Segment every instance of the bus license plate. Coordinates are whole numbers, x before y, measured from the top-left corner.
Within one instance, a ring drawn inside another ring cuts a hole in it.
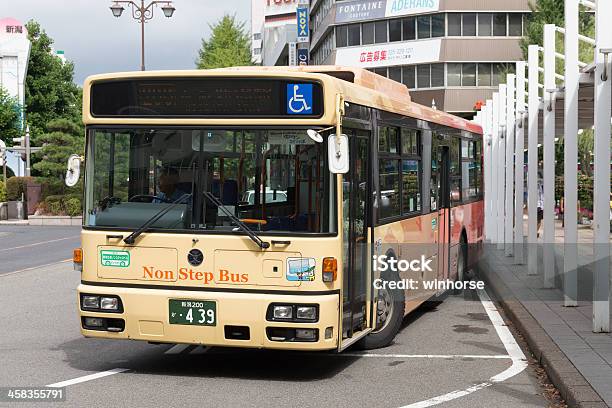
[[[182,300],[184,299],[169,299],[169,323],[172,324],[192,325],[211,326],[216,326],[216,302],[212,301]]]

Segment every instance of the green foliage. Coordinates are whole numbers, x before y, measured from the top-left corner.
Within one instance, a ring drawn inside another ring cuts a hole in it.
[[[39,145],[41,136],[48,131],[48,124],[53,120],[59,118],[69,119],[76,123],[80,123],[81,99],[81,90],[73,83],[74,71],[74,66],[72,62],[63,63],[59,58],[52,53],[52,48],[53,41],[36,21],[31,20],[26,24],[29,39],[32,43],[27,74],[25,94],[27,122],[30,126],[32,145]]]
[[[7,146],[12,146],[12,138],[19,137],[20,133],[19,122],[20,117],[19,110],[19,105],[17,100],[9,95],[4,88],[0,87],[0,140],[3,140]]]
[[[582,134],[578,135],[578,158],[580,166],[580,173],[586,176],[592,176],[593,172],[591,166],[591,155],[594,149],[594,131],[591,129],[585,129]]]
[[[216,24],[210,26],[212,32],[209,40],[202,39],[202,44],[196,64],[198,69],[208,69],[238,66],[245,66],[252,65],[249,36],[246,31],[244,22],[236,22],[235,16],[224,15]]]
[[[4,183],[5,182],[0,181],[0,202],[4,202],[7,201],[7,197],[6,190]]]
[[[521,41],[521,45],[524,59],[527,60],[528,50],[528,45],[532,44],[543,45],[543,33],[545,24],[554,24],[560,27],[564,27],[564,2],[556,0],[534,0],[534,2],[530,2],[531,13],[526,27],[526,34]],[[594,39],[595,33],[594,17],[591,13],[587,13],[585,8],[581,6],[579,21],[579,33]],[[580,40],[579,45],[579,60],[587,64],[593,61],[594,57],[594,51],[592,46]],[[556,33],[556,51],[560,53],[564,53],[564,42],[563,35]],[[560,59],[556,59],[556,73],[564,73],[564,62]],[[540,82],[543,82],[543,77],[540,73]],[[540,66],[543,66],[542,58],[540,58]]]
[[[43,149],[36,156],[42,159],[34,164],[33,167],[39,174],[39,181],[47,185],[49,190],[56,193],[63,193],[65,188],[63,179],[66,171],[66,164],[69,156],[74,153],[78,154],[83,152],[84,146],[84,137],[80,126],[67,119],[55,119],[47,124],[48,132],[39,137],[39,141],[43,145]]]
[[[68,199],[65,202],[66,213],[70,216],[78,216],[82,214],[82,206],[81,201],[79,198],[73,197]]]
[[[33,177],[12,177],[7,180],[6,190],[7,200],[12,201],[21,200],[23,194],[24,198],[27,193],[27,183],[33,181]]]
[[[593,177],[582,174],[578,174],[578,199],[580,202],[580,208],[584,208],[593,211]]]
[[[78,216],[82,214],[81,196],[70,194],[68,195],[50,195],[45,198],[44,203],[44,212],[50,215],[61,215]]]

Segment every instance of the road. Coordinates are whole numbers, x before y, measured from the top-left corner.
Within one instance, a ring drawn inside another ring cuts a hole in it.
[[[16,226],[0,225],[0,275],[6,273],[49,264],[72,258],[72,249],[80,246],[80,227],[62,227]]]
[[[475,292],[449,297],[440,305],[422,308],[406,318],[393,346],[365,353],[350,349],[343,354],[281,352],[150,344],[132,341],[112,341],[83,338],[80,334],[76,306],[76,288],[80,277],[68,261],[36,268],[32,266],[66,258],[77,240],[78,230],[50,230],[40,229],[0,229],[11,234],[10,247],[29,245],[29,250],[12,265],[18,273],[10,273],[2,261],[4,274],[0,278],[3,329],[0,338],[0,386],[23,386],[66,385],[67,400],[60,407],[148,406],[217,407],[370,407],[425,407],[439,401],[443,407],[546,407],[552,403],[545,399],[532,363],[523,370],[512,371],[518,364],[508,357],[508,344],[515,344],[511,333],[502,341],[506,327],[500,318],[496,328],[490,319],[498,315],[492,303],[487,310]],[[72,234],[72,239],[31,245]]]

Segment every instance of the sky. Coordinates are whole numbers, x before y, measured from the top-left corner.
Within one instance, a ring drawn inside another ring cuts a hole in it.
[[[88,75],[99,73],[140,70],[140,24],[132,18],[128,6],[120,18],[114,18],[110,10],[112,0],[0,0],[0,18],[13,17],[24,23],[31,19],[37,20],[54,41],[54,48],[65,52],[66,58],[75,63],[75,82],[81,86]],[[147,70],[160,69],[193,69],[202,38],[207,38],[210,33],[209,25],[215,22],[225,14],[236,15],[237,19],[246,23],[245,28],[250,31],[250,0],[172,0],[176,11],[171,19],[166,18],[159,7],[154,12],[154,18],[145,24],[145,64]]]

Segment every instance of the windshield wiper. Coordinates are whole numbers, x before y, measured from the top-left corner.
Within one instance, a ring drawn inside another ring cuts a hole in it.
[[[221,201],[210,192],[203,192],[204,196],[214,203],[223,212],[243,231],[262,249],[266,249],[270,247],[270,243],[264,241],[252,230],[243,222],[228,210],[225,207]]]
[[[136,238],[151,227],[151,225],[158,221],[162,217],[166,214],[177,205],[186,199],[192,196],[192,194],[184,194],[177,199],[168,206],[162,209],[156,213],[149,219],[140,227],[135,231],[123,240],[126,244],[130,245],[134,244]]]

